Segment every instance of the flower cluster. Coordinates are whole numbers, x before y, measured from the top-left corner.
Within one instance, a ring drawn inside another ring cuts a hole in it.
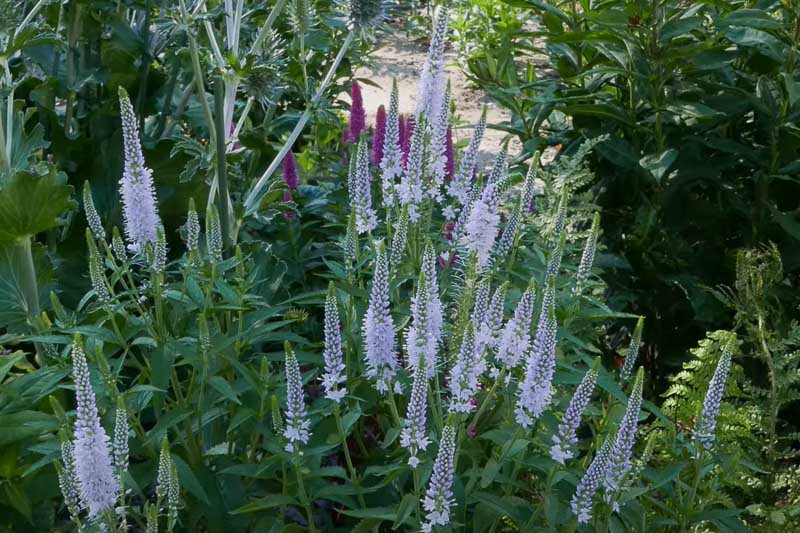
[[[389,390],[397,370],[397,359],[395,349],[395,343],[394,324],[391,316],[389,286],[389,272],[385,250],[381,247],[375,260],[375,267],[368,309],[364,317],[362,331],[365,346],[364,353],[367,376],[374,381],[379,392],[384,393]]]
[[[611,446],[611,441],[607,439],[601,448],[596,454],[590,465],[579,482],[570,504],[573,514],[576,516],[579,523],[588,523],[591,518],[594,497],[603,479],[608,466],[609,457],[609,453]]]
[[[307,444],[310,436],[310,422],[307,418],[306,408],[299,365],[292,349],[287,344],[285,352],[285,361],[287,396],[286,403],[284,436],[287,440],[286,451],[296,453],[301,453],[301,445]]]
[[[578,386],[569,404],[558,427],[557,432],[553,437],[553,444],[550,454],[553,459],[561,464],[574,456],[574,448],[577,443],[577,430],[580,424],[582,415],[590,401],[596,384],[600,359],[597,358]]]
[[[486,368],[486,364],[482,355],[482,351],[475,341],[475,325],[471,322],[464,333],[460,350],[455,362],[450,371],[449,381],[450,397],[450,411],[457,413],[469,413],[475,409],[474,398],[480,387],[480,379]]]
[[[729,341],[724,347],[708,387],[701,411],[695,424],[694,433],[695,440],[706,449],[711,449],[716,438],[715,434],[716,426],[724,391],[731,365],[733,345],[733,341]]]
[[[456,446],[456,432],[454,428],[448,425],[443,428],[439,447],[428,489],[422,501],[423,507],[426,512],[426,521],[422,526],[422,531],[430,532],[435,525],[444,526],[450,523],[450,511],[454,503],[452,488],[454,479],[454,465]]]
[[[341,327],[334,284],[331,281],[325,303],[323,360],[325,365],[325,371],[322,376],[322,384],[326,398],[338,403],[347,395],[347,389],[339,386],[346,381],[346,371],[343,359],[341,332]]]
[[[427,395],[428,381],[424,367],[418,366],[414,371],[410,398],[408,404],[405,422],[400,434],[400,442],[402,447],[408,449],[410,455],[408,463],[412,468],[416,468],[420,462],[418,454],[426,449],[429,443],[427,435]]]
[[[643,380],[643,369],[640,368],[632,390],[630,394],[625,412],[617,430],[616,436],[609,451],[609,458],[603,481],[607,501],[611,502],[615,497],[632,466],[631,456],[638,428],[638,421],[642,402]]]
[[[498,363],[511,369],[516,368],[530,347],[530,333],[535,294],[533,287],[529,287],[519,301],[512,317],[508,320],[503,329],[499,340],[495,357]]]

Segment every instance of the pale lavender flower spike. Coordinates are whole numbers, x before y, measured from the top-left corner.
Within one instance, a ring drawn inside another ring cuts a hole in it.
[[[427,396],[428,380],[423,367],[418,365],[414,372],[410,399],[408,404],[405,423],[400,435],[400,442],[402,447],[408,449],[410,455],[408,463],[413,469],[419,465],[420,460],[418,456],[419,452],[425,450],[430,442],[426,434],[427,416]]]
[[[396,199],[395,194],[396,180],[403,175],[402,152],[399,118],[399,99],[396,78],[393,83],[386,126],[383,149],[383,157],[380,163],[383,196],[382,201],[384,207],[389,207],[394,205]]]
[[[286,451],[301,454],[301,445],[307,444],[310,436],[310,419],[308,421],[302,385],[302,380],[297,360],[293,351],[287,342],[285,353],[285,359],[287,383],[287,399],[286,403],[284,436],[288,441]]]
[[[697,442],[707,449],[711,449],[715,440],[715,430],[725,387],[731,366],[732,352],[735,343],[731,340],[725,345],[708,387],[701,411],[694,428],[694,436]]]
[[[596,454],[593,460],[578,485],[575,493],[570,503],[573,514],[577,517],[578,523],[587,524],[591,518],[593,503],[593,499],[602,481],[608,464],[611,440],[607,438],[600,450]]]
[[[138,122],[127,93],[121,86],[119,92],[124,150],[124,169],[120,184],[126,235],[129,249],[134,252],[142,251],[146,242],[155,242],[159,223],[157,204],[151,170],[146,166],[139,139]]]
[[[454,477],[456,442],[456,432],[454,428],[448,425],[443,428],[439,448],[428,488],[422,502],[424,508],[426,512],[426,521],[421,525],[422,532],[430,532],[435,525],[444,526],[450,523],[450,512],[454,503],[453,492],[452,492]]]
[[[458,171],[453,180],[449,183],[448,190],[449,195],[455,198],[463,207],[469,200],[472,188],[472,179],[476,167],[478,150],[486,127],[486,108],[484,107],[481,117],[474,130],[472,138],[469,145],[461,158]]]
[[[367,376],[375,382],[376,389],[382,394],[388,392],[395,377],[398,365],[395,348],[395,341],[394,324],[390,312],[389,274],[386,253],[381,247],[375,260],[375,269],[368,308],[363,320],[362,331],[365,345],[364,352]]]
[[[85,354],[79,340],[76,339],[72,346],[73,376],[76,392],[76,417],[72,450],[75,463],[75,474],[83,508],[88,509],[89,517],[94,517],[113,508],[117,499],[120,488],[113,470],[109,438],[100,422],[95,395],[91,386],[89,370]]]
[[[465,224],[461,242],[469,251],[477,254],[478,266],[483,270],[491,265],[491,255],[499,230],[500,216],[498,212],[499,198],[495,184],[489,184],[484,190],[480,197],[471,207]]]
[[[503,330],[497,347],[496,360],[510,369],[517,367],[523,357],[530,347],[530,333],[535,294],[533,287],[529,287],[522,296],[515,310],[513,317],[509,319]]]
[[[408,368],[415,372],[421,366],[425,376],[429,379],[435,376],[437,361],[437,339],[432,335],[430,293],[424,269],[420,274],[416,292],[411,304],[412,319],[410,327],[406,330],[406,349]]]
[[[519,387],[517,404],[515,412],[517,422],[524,428],[528,428],[541,416],[552,400],[552,381],[555,369],[556,342],[557,326],[554,314],[554,291],[552,279],[544,292],[543,300],[535,338],[532,349],[528,357],[525,375],[523,380]]]
[[[401,205],[407,207],[410,220],[415,223],[419,218],[419,207],[424,198],[423,181],[425,133],[425,124],[426,118],[424,115],[419,117],[417,124],[412,134],[410,150],[406,167],[397,189],[398,198]]]
[[[428,127],[436,127],[432,122],[439,113],[441,108],[445,93],[446,74],[445,69],[444,50],[446,42],[449,18],[449,6],[446,4],[440,8],[435,20],[433,32],[429,49],[420,77],[415,116],[419,118],[423,114],[429,121]]]
[[[603,480],[606,496],[606,500],[612,503],[623,482],[625,477],[630,471],[632,467],[631,456],[638,428],[638,422],[642,401],[642,394],[644,374],[640,367],[628,401],[626,409],[618,428],[616,436],[609,452],[609,459]],[[616,501],[613,508],[616,512]]]
[[[575,453],[574,449],[578,441],[576,434],[581,421],[582,414],[589,403],[596,384],[600,360],[598,357],[592,367],[588,370],[575,392],[552,439],[553,443],[550,454],[554,461],[564,465],[566,460],[574,457]]]
[[[428,316],[430,337],[435,340],[437,349],[441,340],[443,328],[444,313],[441,299],[437,273],[436,269],[437,263],[437,257],[436,252],[431,242],[428,242],[423,253],[422,270],[424,273],[429,293],[428,302]]]
[[[369,152],[365,138],[362,136],[358,144],[354,173],[352,184],[351,195],[356,217],[356,228],[359,233],[364,233],[372,231],[377,225],[377,221],[376,214],[372,206],[371,189],[369,171]]]
[[[475,326],[471,322],[467,327],[463,337],[461,347],[455,362],[450,371],[449,381],[450,395],[450,412],[459,413],[471,413],[475,408],[473,401],[478,391],[480,384],[479,380],[486,368],[485,360],[482,356],[482,348],[475,343]]]
[[[449,84],[441,103],[441,107],[432,119],[431,128],[431,137],[427,161],[427,173],[430,178],[428,184],[427,196],[441,203],[443,199],[441,192],[442,186],[444,185],[448,162],[447,145],[447,133],[450,125],[449,120],[451,92]]]
[[[334,284],[331,281],[325,304],[324,329],[324,341],[323,356],[325,367],[325,371],[322,377],[322,385],[325,391],[326,398],[338,403],[347,395],[347,389],[339,385],[346,382],[346,372],[343,360],[343,354],[340,321]]]

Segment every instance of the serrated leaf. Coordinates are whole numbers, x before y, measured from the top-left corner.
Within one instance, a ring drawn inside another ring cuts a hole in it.
[[[23,171],[15,173],[11,178],[3,182],[0,192],[0,243],[6,243],[24,239],[59,225],[59,217],[68,209],[74,207],[75,203],[72,199],[73,188],[66,184],[66,176],[52,169],[46,174],[41,176]]]

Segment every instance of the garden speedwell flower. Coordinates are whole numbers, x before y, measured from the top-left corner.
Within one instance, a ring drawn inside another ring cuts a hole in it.
[[[395,343],[394,324],[391,316],[389,286],[389,274],[385,249],[381,247],[375,260],[375,267],[368,309],[364,317],[362,329],[365,347],[364,352],[367,376],[375,381],[376,389],[383,394],[389,390],[397,370],[397,360],[395,350]]]
[[[519,386],[517,404],[515,412],[517,422],[524,428],[529,428],[543,413],[550,403],[552,396],[552,382],[555,366],[557,325],[554,313],[554,302],[555,296],[552,278],[544,291],[542,304],[533,346],[528,357],[525,375]]]
[[[640,348],[644,322],[644,317],[640,317],[637,322],[631,342],[620,373],[620,379],[625,382],[630,376],[633,370],[638,354]]]
[[[408,367],[415,371],[421,367],[427,379],[433,378],[436,372],[437,360],[437,340],[433,334],[430,299],[431,293],[428,287],[428,283],[424,269],[420,274],[415,295],[412,299],[411,307],[412,315],[412,322],[406,333],[406,348]]]
[[[527,351],[530,345],[530,333],[535,294],[534,287],[529,287],[523,295],[518,303],[513,316],[507,322],[502,332],[497,348],[496,358],[497,362],[511,369],[517,366]]]
[[[358,141],[361,134],[365,129],[365,113],[361,91],[358,81],[353,80],[351,86],[351,105],[349,123],[348,128],[345,133],[347,143],[354,143]]]
[[[734,336],[725,344],[709,385],[701,410],[694,428],[694,439],[706,449],[711,449],[716,438],[715,433],[717,421],[726,383],[731,366],[732,353],[735,340]]]
[[[425,119],[424,115],[419,117],[419,123],[414,127],[406,166],[397,189],[398,198],[402,206],[408,207],[410,221],[416,222],[419,217],[419,207],[423,200],[423,175],[425,135],[424,131]]]
[[[94,236],[97,240],[105,240],[106,236],[104,227],[95,207],[89,182],[88,180],[84,182],[83,191],[84,210],[88,226]]]
[[[479,267],[483,269],[490,265],[491,254],[499,229],[500,217],[498,211],[499,196],[493,183],[485,188],[480,197],[470,208],[461,240],[463,245],[469,250],[476,253]]]
[[[576,282],[573,290],[573,294],[580,294],[582,288],[589,276],[594,260],[600,224],[600,215],[596,212],[594,215],[589,237],[588,237],[581,257],[576,276]]]
[[[591,398],[596,384],[600,362],[599,356],[591,368],[587,371],[575,392],[568,406],[558,427],[557,432],[553,437],[553,445],[550,452],[551,457],[560,464],[564,464],[566,460],[574,457],[574,448],[577,443],[576,433],[581,421],[581,417]]]
[[[302,444],[307,444],[310,434],[310,422],[307,418],[306,407],[303,395],[302,380],[298,363],[293,350],[287,343],[285,349],[285,366],[287,382],[287,398],[286,403],[284,436],[288,441],[285,451],[296,453],[302,453],[300,449]]]
[[[439,126],[434,122],[440,114],[445,94],[446,77],[444,56],[449,18],[449,7],[446,2],[439,10],[434,23],[434,27],[429,49],[420,75],[416,110],[415,114],[418,119],[423,114],[429,122],[428,127],[433,131]]]
[[[402,447],[408,449],[410,455],[408,463],[412,468],[416,468],[420,461],[417,453],[425,450],[429,444],[429,440],[426,434],[427,416],[427,392],[428,380],[426,376],[425,369],[422,365],[418,365],[414,371],[411,394],[408,404],[405,423],[400,435],[400,442]]]
[[[401,176],[403,172],[402,151],[402,141],[400,127],[400,119],[398,110],[399,102],[397,82],[394,78],[390,99],[389,110],[386,122],[385,136],[382,151],[382,158],[380,162],[383,198],[382,202],[384,207],[394,206],[396,179]]]
[[[587,523],[591,519],[591,515],[593,504],[593,499],[601,483],[608,464],[611,440],[607,438],[600,450],[596,454],[593,460],[578,485],[572,499],[570,504],[574,515],[576,516],[579,523]]]
[[[485,369],[485,362],[482,356],[482,350],[478,351],[478,347],[475,342],[475,324],[469,323],[463,336],[461,347],[455,362],[450,371],[449,381],[450,397],[449,411],[459,413],[468,413],[476,409],[473,400],[480,386],[479,380]]]
[[[343,362],[341,328],[334,283],[330,282],[325,304],[324,329],[324,342],[323,357],[325,365],[325,371],[322,377],[322,384],[327,398],[338,403],[346,396],[348,390],[344,387],[340,388],[340,384],[346,382],[345,366]]]
[[[441,104],[441,108],[432,122],[427,161],[428,184],[427,197],[442,202],[441,189],[444,184],[447,168],[447,133],[450,127],[449,121],[451,93],[449,83]]]
[[[423,532],[431,532],[434,525],[444,526],[450,523],[450,510],[454,503],[452,488],[454,479],[454,465],[456,446],[456,430],[450,425],[443,427],[439,448],[426,494],[421,501],[426,512],[426,519],[421,528]]]
[[[476,168],[478,151],[486,126],[486,108],[484,107],[479,121],[474,130],[470,143],[461,158],[458,171],[455,176],[448,185],[448,194],[454,198],[463,206],[468,202],[472,188],[472,179]]]
[[[76,391],[76,417],[72,450],[74,459],[75,473],[82,504],[88,511],[91,518],[113,508],[119,493],[119,483],[114,474],[109,446],[109,438],[100,422],[95,395],[91,385],[88,365],[80,340],[76,338],[72,345],[73,375]]]
[[[121,122],[122,121],[124,153],[124,169],[120,184],[126,235],[131,251],[136,252],[142,251],[146,242],[154,242],[157,237],[157,230],[159,222],[157,205],[151,170],[146,166],[139,138],[137,119],[126,91],[120,86],[119,91]]]
[[[643,368],[640,368],[630,395],[625,412],[617,430],[616,436],[609,451],[609,457],[603,480],[607,502],[612,502],[623,483],[625,477],[632,468],[631,455],[638,428],[638,422],[642,400],[642,393],[644,376]],[[613,508],[616,512],[616,502]]]
[[[352,205],[355,210],[356,220],[356,228],[359,233],[364,233],[372,231],[377,225],[377,221],[376,214],[372,206],[371,189],[369,171],[368,150],[366,141],[363,136],[359,141],[357,151],[355,163],[352,173],[353,177],[350,184],[351,188],[350,192]]]

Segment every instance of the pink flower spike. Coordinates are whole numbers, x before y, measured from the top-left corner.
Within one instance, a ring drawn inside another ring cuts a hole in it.
[[[296,158],[293,152],[289,151],[283,161],[283,176],[286,187],[290,190],[296,190],[299,184],[299,181]]]
[[[353,80],[351,87],[351,105],[349,126],[347,142],[352,143],[357,142],[360,135],[365,129],[365,114],[360,86],[357,81]]]
[[[402,160],[404,168],[407,164],[411,146],[411,142],[412,138],[415,128],[416,123],[414,117],[409,116],[406,121],[404,131],[403,130],[404,135],[402,143],[403,158]]]
[[[383,148],[385,140],[386,120],[386,113],[385,108],[382,104],[377,110],[371,155],[371,163],[374,165],[379,165],[383,158]]]

